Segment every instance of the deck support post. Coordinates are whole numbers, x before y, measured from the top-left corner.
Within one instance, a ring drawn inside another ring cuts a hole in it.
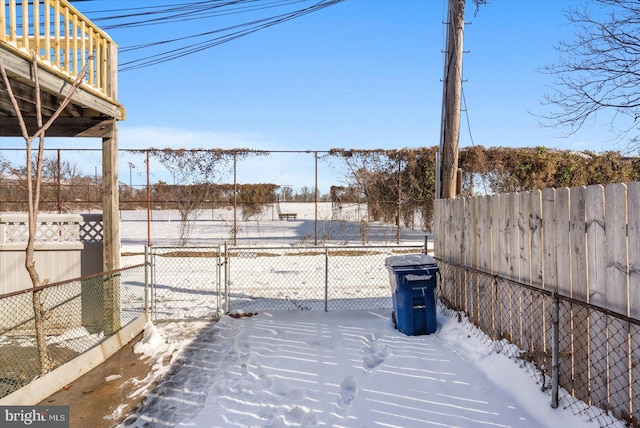
[[[102,185],[103,193],[102,197],[103,215],[103,272],[109,272],[120,268],[119,194],[118,175],[118,143],[117,136],[118,128],[116,119],[111,119],[110,133],[102,138]],[[104,309],[103,313],[104,329],[104,335],[110,335],[121,328],[120,311],[120,278],[118,274],[105,276],[103,280],[104,294]]]

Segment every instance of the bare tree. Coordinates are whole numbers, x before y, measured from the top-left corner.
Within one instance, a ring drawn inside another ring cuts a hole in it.
[[[150,153],[180,181],[173,195],[181,216],[180,235],[180,245],[185,246],[189,238],[193,220],[204,202],[212,198],[214,187],[210,185],[226,172],[234,175],[237,161],[252,155],[266,155],[266,152],[243,149],[224,150],[220,149],[170,149],[156,150],[152,149]],[[235,224],[233,232],[235,235]]]
[[[41,92],[38,71],[37,55],[33,53],[33,66],[36,102],[36,115],[38,130],[30,137],[16,97],[13,91],[3,63],[0,60],[0,71],[8,94],[15,112],[18,118],[21,130],[26,146],[26,168],[28,219],[28,238],[25,257],[25,265],[34,289],[32,301],[33,305],[38,353],[41,373],[45,374],[54,367],[46,345],[45,322],[48,314],[44,307],[41,295],[42,291],[41,286],[47,283],[48,279],[41,280],[40,276],[36,268],[34,259],[37,219],[41,192],[45,134],[70,101],[73,94],[83,81],[87,71],[87,67],[92,61],[91,56],[82,71],[77,77],[66,96],[52,116],[44,124],[42,115]],[[32,144],[37,138],[38,146],[35,169],[33,168]]]
[[[570,24],[575,25],[578,31],[574,40],[560,43],[557,48],[561,54],[560,61],[544,68],[544,72],[555,76],[554,90],[545,96],[543,103],[554,108],[550,113],[540,115],[542,124],[567,130],[567,136],[575,133],[586,123],[595,120],[596,115],[605,115],[610,124],[614,137],[627,141],[630,149],[640,149],[640,4],[635,0],[594,0],[570,8],[566,14]]]
[[[175,199],[181,219],[179,229],[179,245],[183,247],[186,246],[191,235],[193,223],[196,219],[203,202],[210,199],[211,191],[211,186],[206,183],[199,183],[197,184],[173,186],[175,194]]]

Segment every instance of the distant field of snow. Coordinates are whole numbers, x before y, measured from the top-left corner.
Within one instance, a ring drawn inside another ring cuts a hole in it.
[[[334,212],[331,203],[318,203],[316,224],[316,207],[314,203],[286,203],[286,210],[297,214],[297,220],[279,220],[275,206],[266,209],[262,214],[247,221],[242,221],[242,213],[239,209],[234,223],[234,209],[222,208],[200,210],[195,213],[188,245],[197,246],[211,246],[233,241],[234,224],[236,228],[236,244],[242,246],[260,246],[314,244],[316,237],[320,244],[336,245],[372,243],[377,244],[393,244],[397,242],[398,232],[396,225],[365,221],[366,211],[365,206],[352,204]],[[150,233],[152,246],[178,245],[180,217],[178,210],[151,210]],[[123,248],[144,246],[147,241],[147,210],[128,211],[124,209],[121,213],[121,239]],[[417,219],[415,228],[402,227],[400,231],[400,243],[405,244],[423,244],[427,233],[421,230]]]

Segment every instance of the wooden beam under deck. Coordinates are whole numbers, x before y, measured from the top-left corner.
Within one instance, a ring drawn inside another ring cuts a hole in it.
[[[83,83],[75,92],[70,103],[47,132],[47,136],[58,137],[89,136],[102,137],[109,134],[109,130],[105,127],[100,134],[100,125],[109,119],[124,120],[124,109],[116,101],[108,99]],[[33,64],[24,57],[0,46],[0,57],[11,83],[12,89],[17,98],[23,116],[30,132],[34,132],[36,120],[36,107],[35,86]],[[51,114],[56,110],[72,86],[73,80],[69,77],[44,64],[40,64],[38,70],[41,92],[40,96],[44,115]],[[21,136],[18,119],[15,113],[7,92],[4,82],[0,80],[0,136]]]
[[[58,117],[53,125],[46,133],[46,137],[96,137],[101,138],[110,135],[111,131],[111,118],[105,117],[82,118]],[[0,116],[0,137],[22,137],[20,126],[16,117],[4,117]],[[24,118],[29,134],[33,136],[38,129],[36,118],[31,116]],[[49,118],[44,117],[44,123]]]

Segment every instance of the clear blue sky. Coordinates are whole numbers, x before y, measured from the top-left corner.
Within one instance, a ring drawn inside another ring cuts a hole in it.
[[[178,60],[144,69],[125,72],[120,74],[120,99],[127,109],[127,120],[120,126],[125,135],[159,128],[194,137],[184,144],[196,147],[214,146],[263,148],[267,149],[394,148],[438,145],[441,115],[445,6],[445,0],[348,0],[340,4]],[[487,146],[521,146],[542,145],[559,148],[604,150],[610,147],[609,137],[598,126],[571,138],[557,138],[561,131],[538,127],[537,119],[527,111],[543,111],[540,101],[551,80],[536,70],[558,59],[554,46],[560,40],[572,37],[574,29],[567,27],[563,11],[574,1],[493,0],[474,17],[475,6],[467,0],[467,24],[465,33],[464,88],[472,137],[475,143]],[[136,43],[140,37],[158,40],[157,30],[186,34],[194,32],[193,25],[207,29],[225,26],[221,19],[194,23],[128,30],[114,30],[110,32],[118,44],[124,47]],[[471,144],[464,113],[461,147]],[[122,146],[149,146],[143,142],[122,139]],[[129,57],[123,53],[122,63]]]
[[[327,150],[331,148],[386,149],[439,145],[446,0],[348,0],[327,9],[275,26],[181,59],[147,68],[119,73],[119,98],[127,112],[126,120],[120,124],[120,147],[227,148],[241,147],[274,150]],[[460,145],[507,146],[517,147],[542,145],[562,149],[600,151],[625,147],[612,142],[605,124],[595,124],[570,138],[559,138],[563,131],[540,127],[536,118],[528,112],[545,112],[540,100],[549,89],[550,77],[536,71],[560,58],[554,47],[560,40],[571,38],[575,28],[568,27],[563,11],[578,1],[550,0],[492,0],[474,16],[475,6],[467,0],[464,66],[464,89],[467,111],[463,112]],[[120,47],[224,27],[231,22],[244,22],[256,16],[268,16],[270,12],[264,10],[257,15],[236,16],[162,26],[107,30]],[[160,0],[139,0],[134,3],[122,1],[87,1],[74,3],[77,8],[91,17],[91,10],[159,4]],[[59,147],[88,146],[77,141],[61,143],[50,139],[48,145]],[[120,54],[120,63],[142,54]],[[278,182],[298,180],[294,177],[277,177]]]

